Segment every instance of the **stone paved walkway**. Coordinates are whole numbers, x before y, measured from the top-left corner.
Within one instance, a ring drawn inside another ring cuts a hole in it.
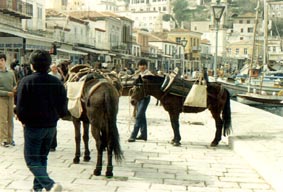
[[[230,139],[224,138],[217,148],[208,147],[215,133],[214,122],[208,110],[198,114],[182,114],[180,119],[182,140],[182,147],[173,147],[168,142],[173,136],[168,115],[161,106],[155,106],[155,99],[151,97],[151,102],[147,112],[148,128],[148,142],[140,141],[128,144],[127,140],[133,127],[133,120],[130,116],[132,108],[128,104],[128,97],[121,97],[118,118],[118,126],[120,134],[121,145],[124,152],[125,160],[120,164],[114,163],[114,177],[110,179],[92,174],[95,166],[96,152],[94,139],[90,138],[91,162],[85,162],[81,160],[81,164],[73,164],[75,143],[74,138],[74,129],[71,122],[60,120],[58,124],[58,147],[56,152],[50,152],[48,169],[51,177],[56,181],[62,184],[65,192],[181,192],[185,191],[196,192],[274,192],[275,190],[264,177],[250,163],[243,155],[238,148],[246,148],[237,143],[242,134],[246,135],[243,140],[250,143],[246,133],[238,131],[238,127],[248,123],[251,127],[254,123],[241,121],[242,117],[253,113],[253,109],[242,111],[242,106],[232,101],[232,108],[234,124],[234,136]],[[16,147],[0,148],[0,170],[1,174],[0,187],[0,192],[21,192],[30,191],[33,177],[25,165],[23,157],[23,135],[22,128],[19,122],[15,120],[15,135]],[[233,145],[237,153],[229,147],[229,143]],[[260,114],[258,118],[263,119],[264,114]],[[264,128],[261,121],[261,125],[255,125]]]

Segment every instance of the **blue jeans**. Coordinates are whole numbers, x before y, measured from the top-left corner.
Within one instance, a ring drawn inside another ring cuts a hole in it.
[[[131,138],[135,139],[136,138],[139,131],[140,129],[141,135],[141,136],[143,139],[147,139],[147,125],[146,114],[146,110],[150,101],[150,96],[148,96],[138,102],[137,105],[136,121],[135,122],[134,128],[131,134]]]
[[[55,182],[48,176],[47,169],[47,161],[51,143],[56,131],[56,127],[48,128],[35,128],[27,127],[28,126],[24,127],[24,157],[27,165],[29,169],[32,173],[34,175],[33,188],[35,191],[39,191],[45,188],[46,190],[50,190]]]

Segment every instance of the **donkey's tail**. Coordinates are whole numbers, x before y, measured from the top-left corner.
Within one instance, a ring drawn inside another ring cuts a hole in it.
[[[120,143],[119,134],[117,126],[117,117],[119,101],[119,97],[117,90],[112,86],[109,88],[109,92],[105,95],[105,99],[106,113],[108,123],[107,124],[107,136],[109,140],[107,143],[108,147],[112,148],[114,152],[115,158],[117,162],[121,162],[124,157],[121,148]],[[116,92],[117,92],[117,93],[113,93]]]
[[[232,129],[232,124],[231,115],[230,98],[230,94],[228,90],[226,88],[225,90],[226,94],[227,94],[224,108],[222,114],[224,130],[223,134],[224,136],[228,136],[231,133]]]

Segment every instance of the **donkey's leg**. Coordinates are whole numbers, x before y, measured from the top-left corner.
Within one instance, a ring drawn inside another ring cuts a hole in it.
[[[218,112],[218,110],[216,111],[211,111],[213,117],[215,121],[216,130],[215,134],[215,138],[214,139],[211,143],[210,146],[217,146],[221,139],[222,132],[223,122],[221,118],[220,117],[220,112]]]
[[[113,152],[113,148],[112,144],[109,144],[107,148],[107,154],[108,158],[107,163],[107,167],[106,174],[105,172],[106,177],[112,177],[113,175],[113,166],[112,162]]]
[[[179,128],[179,113],[171,113],[169,112],[171,124],[173,130],[174,136],[174,137],[171,142],[171,144],[175,146],[180,146],[181,144],[180,142],[181,138]]]
[[[96,167],[93,173],[97,176],[101,175],[102,165],[103,151],[103,147],[102,145],[100,133],[98,129],[96,129],[93,125],[92,127],[92,134],[95,139],[96,143],[97,153],[97,158]]]
[[[83,130],[84,130],[83,134],[83,138],[85,150],[84,155],[84,161],[88,161],[86,162],[90,161],[91,158],[90,157],[89,142],[89,123],[84,121],[83,124]]]
[[[78,164],[80,161],[80,143],[81,139],[80,126],[80,120],[74,117],[72,119],[74,125],[75,131],[75,141],[76,145],[75,158],[73,159],[73,163]]]
[[[97,160],[96,167],[94,171],[94,175],[97,176],[101,175],[102,166],[103,150],[100,146],[97,146]]]

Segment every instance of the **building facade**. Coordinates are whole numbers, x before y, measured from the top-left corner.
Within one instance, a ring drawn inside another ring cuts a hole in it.
[[[7,54],[7,62],[10,63],[14,60],[18,60],[21,65],[28,62],[29,53],[35,49],[42,49],[49,50],[52,46],[53,40],[46,37],[44,32],[45,30],[45,0],[29,0],[25,1],[17,0],[19,1],[2,0],[0,3],[0,51]]]

